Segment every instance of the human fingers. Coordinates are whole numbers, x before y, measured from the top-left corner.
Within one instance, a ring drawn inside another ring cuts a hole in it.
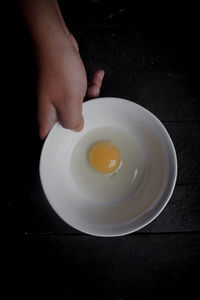
[[[88,85],[87,94],[88,97],[90,98],[94,98],[99,96],[100,90],[102,83],[105,72],[104,70],[100,69],[101,70],[97,70],[93,75],[91,80]]]

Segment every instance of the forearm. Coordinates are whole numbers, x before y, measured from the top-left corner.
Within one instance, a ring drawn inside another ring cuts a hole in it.
[[[59,36],[61,41],[64,34],[65,38],[69,36],[69,32],[66,26],[62,17],[58,3],[56,0],[19,0],[21,10],[26,22],[32,37],[35,47],[39,50],[43,49],[47,47],[55,46],[55,41],[59,40]]]

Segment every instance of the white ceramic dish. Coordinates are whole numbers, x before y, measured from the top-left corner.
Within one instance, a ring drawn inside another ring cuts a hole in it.
[[[40,176],[42,185],[46,196],[49,202],[58,215],[67,223],[73,227],[85,233],[98,236],[118,236],[127,234],[138,230],[148,224],[158,216],[167,204],[173,192],[177,175],[177,162],[175,149],[170,137],[162,123],[149,111],[133,102],[124,99],[114,98],[99,98],[83,103],[83,114],[85,121],[84,129],[79,133],[64,129],[58,122],[53,128],[46,139],[42,151],[40,161]],[[72,174],[72,169],[70,165],[74,148],[81,139],[92,130],[102,127],[114,127],[124,131],[131,137],[136,138],[144,154],[145,160],[145,173],[139,187],[126,197],[111,202],[98,196],[92,197],[77,184],[76,179]]]

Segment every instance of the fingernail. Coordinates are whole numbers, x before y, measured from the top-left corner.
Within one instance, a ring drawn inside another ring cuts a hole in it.
[[[83,127],[84,129],[84,122],[83,120],[81,124],[78,128],[74,129],[75,132],[79,132],[82,131]]]
[[[81,126],[76,129],[74,129],[75,132],[79,132],[82,131],[82,130],[84,126],[83,125]]]

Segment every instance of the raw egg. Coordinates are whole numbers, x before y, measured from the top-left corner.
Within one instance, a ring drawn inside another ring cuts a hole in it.
[[[70,169],[74,184],[79,186],[84,194],[88,196],[88,199],[97,199],[102,202],[105,201],[117,201],[123,199],[136,192],[142,184],[145,176],[146,161],[143,149],[138,140],[137,137],[119,128],[111,127],[100,127],[92,130],[82,136],[75,145],[72,151],[70,165]]]

